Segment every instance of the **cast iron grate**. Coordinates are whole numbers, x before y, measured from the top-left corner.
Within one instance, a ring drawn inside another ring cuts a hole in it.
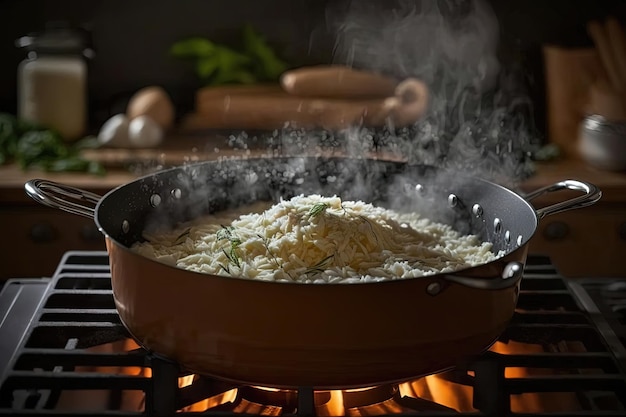
[[[52,279],[8,280],[0,295],[0,415],[69,415],[67,410],[55,410],[67,390],[85,393],[105,391],[110,394],[98,410],[80,409],[76,414],[93,416],[154,415],[191,414],[180,410],[203,399],[219,395],[238,387],[231,383],[198,376],[191,385],[179,389],[179,377],[186,375],[176,364],[158,357],[139,347],[122,352],[98,350],[99,346],[120,343],[130,338],[115,310],[110,283],[110,274],[106,252],[73,252],[65,254]],[[445,380],[471,389],[472,412],[456,412],[444,407],[419,412],[420,416],[516,416],[521,417],[554,415],[583,416],[622,416],[626,414],[626,376],[624,372],[624,348],[610,323],[602,320],[603,313],[587,311],[594,305],[584,298],[584,291],[563,279],[546,258],[529,256],[515,317],[498,342],[504,344],[531,344],[542,348],[540,352],[516,353],[491,351],[461,363],[455,370],[442,374]],[[516,412],[511,403],[530,392],[554,397],[557,405],[548,411]],[[282,410],[281,415],[315,415],[314,391],[303,386],[298,392],[294,408]],[[139,392],[141,399],[140,412],[120,411],[126,391]],[[558,399],[564,394],[576,398],[577,410],[558,409]],[[228,407],[216,407],[202,414],[217,416],[232,415]],[[508,371],[527,368],[536,371],[519,377]]]

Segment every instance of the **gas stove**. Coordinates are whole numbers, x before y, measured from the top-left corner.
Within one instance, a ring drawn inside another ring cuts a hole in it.
[[[203,414],[219,416],[234,415],[281,415],[285,416],[344,415],[348,416],[406,414],[426,416],[622,416],[626,415],[626,280],[594,278],[573,280],[563,278],[545,257],[529,256],[515,314],[509,326],[489,351],[461,362],[452,370],[396,384],[347,390],[319,391],[307,386],[289,390],[243,385],[191,373],[172,362],[138,346],[121,323],[115,309],[107,253],[73,251],[65,254],[52,278],[8,280],[0,293],[0,415],[84,415],[97,416]]]

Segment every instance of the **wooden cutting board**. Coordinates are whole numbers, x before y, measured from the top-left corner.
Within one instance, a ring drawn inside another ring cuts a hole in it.
[[[186,135],[177,133],[167,136],[158,148],[122,148],[106,147],[95,149],[84,149],[80,155],[89,160],[98,162],[106,168],[126,168],[131,166],[158,167],[176,166],[194,162],[217,159],[221,157],[236,157],[246,155],[246,149],[234,149],[228,145],[228,138],[226,134],[217,133],[198,135]]]
[[[157,148],[134,149],[130,148],[110,148],[88,149],[82,151],[81,155],[89,160],[98,162],[106,168],[115,169],[129,169],[139,172],[144,172],[198,162],[214,160],[225,158],[240,158],[293,156],[296,151],[298,156],[345,156],[345,150],[340,147],[321,149],[316,145],[311,147],[311,149],[301,148],[291,151],[282,147],[272,146],[263,143],[250,141],[245,147],[230,147],[227,133],[216,133],[191,136],[179,133],[179,134],[167,136],[162,145]],[[394,154],[389,151],[376,150],[378,151],[365,152],[364,156],[375,159],[396,160],[403,160],[403,156]]]

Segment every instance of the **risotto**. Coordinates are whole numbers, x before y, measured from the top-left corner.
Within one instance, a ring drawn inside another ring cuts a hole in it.
[[[144,232],[146,241],[134,244],[132,250],[147,257],[188,270],[202,273],[270,281],[313,283],[351,283],[410,278],[454,271],[494,260],[498,255],[493,253],[491,243],[481,241],[476,235],[462,235],[447,225],[435,222],[414,213],[401,213],[360,201],[343,201],[338,196],[300,195],[271,205],[245,207],[232,215],[218,214],[205,216],[180,226],[176,230]]]

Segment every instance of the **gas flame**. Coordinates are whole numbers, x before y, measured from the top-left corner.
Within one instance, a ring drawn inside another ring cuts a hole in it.
[[[352,416],[397,414],[405,412],[428,411],[447,408],[461,412],[478,412],[473,406],[473,387],[453,381],[446,373],[427,376],[402,383],[395,388],[385,391],[384,386],[345,390],[315,391],[315,414],[321,416]],[[235,413],[274,415],[291,412],[295,404],[283,404],[278,401],[247,398],[244,388],[234,388],[178,410],[186,412],[204,412],[222,406],[219,410],[229,410]],[[535,392],[510,395],[511,411],[515,413],[535,413],[568,410],[579,410],[581,406],[573,393]],[[547,346],[510,341],[506,343],[497,342],[490,348],[491,352],[504,355],[542,353],[548,351],[583,352],[586,348],[580,343],[562,341],[554,346]],[[57,406],[61,409],[89,409],[98,404],[106,407],[107,399],[106,392],[93,391],[81,392],[63,392]],[[79,367],[76,372],[120,373],[145,377],[150,377],[152,373],[150,367],[99,367],[95,368]],[[529,378],[539,375],[551,375],[560,371],[552,369],[509,367],[504,370],[504,378]],[[142,391],[122,392],[121,405],[123,410],[142,411],[145,404]],[[130,351],[139,348],[131,339],[89,349],[98,352]],[[178,377],[178,388],[184,388],[194,384],[201,376],[191,374]],[[267,398],[284,398],[280,395],[272,397],[274,393],[280,394],[285,392],[276,388],[259,386],[250,388],[265,391],[271,395]],[[466,374],[471,378],[475,374],[470,369]]]
[[[400,384],[399,388],[401,396],[404,396],[424,399],[453,409],[460,412],[465,411],[476,411],[472,406],[472,394],[473,392],[471,387],[458,384],[445,380],[442,376],[436,374],[427,376],[416,380]]]
[[[235,388],[230,390],[209,398],[205,399],[183,408],[181,411],[188,412],[202,412],[220,405],[235,401],[238,390]],[[183,388],[192,385],[196,377],[195,373],[183,376],[178,378],[178,387]]]
[[[343,392],[340,390],[330,390],[330,400],[317,410],[319,415],[336,416],[345,416],[345,409],[344,405]]]
[[[564,409],[571,410],[576,410],[580,409],[580,404],[574,393],[565,392],[561,393],[557,392],[535,393],[530,393],[515,394],[510,396],[510,404],[512,412],[539,413],[563,411]],[[532,344],[509,341],[508,343],[496,342],[490,350],[497,353],[504,354],[518,354],[541,353],[546,352],[546,348],[538,344]],[[558,372],[552,369],[529,368],[517,367],[509,367],[505,369],[505,378],[528,378],[539,375],[552,375]],[[577,351],[581,352],[586,350],[581,346],[576,343],[571,343],[563,342],[562,346],[554,348],[559,350],[572,352]]]

